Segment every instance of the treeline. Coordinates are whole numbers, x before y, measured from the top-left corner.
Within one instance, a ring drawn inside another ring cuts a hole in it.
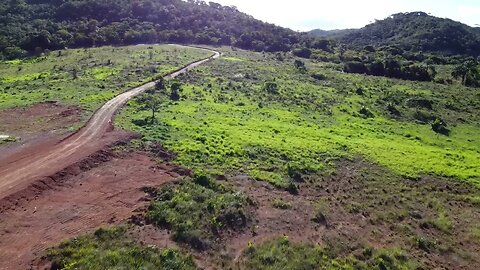
[[[416,81],[433,81],[437,73],[434,66],[428,66],[420,63],[403,63],[395,59],[387,59],[383,61],[377,60],[365,63],[356,61],[348,62],[344,63],[344,71],[348,73],[354,73],[388,77]]]
[[[289,51],[294,45],[307,43],[312,39],[303,34],[257,20],[250,16],[240,12],[233,6],[223,6],[217,3],[194,0],[184,1],[176,0],[11,0],[0,1],[0,51],[5,58],[21,57],[29,53],[72,47],[87,47],[107,45],[127,45],[132,44],[166,42],[218,45],[230,45],[249,50],[264,51]]]

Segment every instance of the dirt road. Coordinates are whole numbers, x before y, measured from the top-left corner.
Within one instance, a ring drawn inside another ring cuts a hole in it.
[[[92,117],[85,126],[77,132],[58,143],[43,145],[37,145],[28,149],[24,149],[7,157],[0,160],[0,200],[21,191],[30,185],[37,179],[51,175],[84,158],[92,154],[108,144],[119,138],[104,136],[112,127],[111,120],[114,115],[128,100],[150,88],[154,87],[155,82],[150,82],[121,94],[104,104]],[[165,79],[172,79],[210,60],[220,56],[219,52],[201,48],[196,49],[212,52],[212,56],[208,58],[197,61],[177,71],[165,76]]]

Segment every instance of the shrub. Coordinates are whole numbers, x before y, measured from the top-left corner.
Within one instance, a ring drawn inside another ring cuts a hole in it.
[[[287,235],[255,246],[251,242],[244,253],[241,261],[242,265],[241,269],[254,269],[258,270],[269,269],[356,269],[360,270],[375,269],[389,269],[393,270],[410,269],[416,269],[417,263],[412,261],[399,250],[375,249],[371,248],[361,256],[357,258],[351,257],[342,257],[336,254],[333,250],[316,245],[304,243],[295,243],[289,240]]]
[[[413,114],[413,118],[420,122],[422,124],[427,124],[437,119],[436,118],[436,117],[429,113],[422,110],[418,110]]]
[[[290,203],[285,201],[281,199],[275,199],[272,204],[273,207],[278,209],[282,209],[284,210],[292,208]]]
[[[265,91],[271,94],[277,94],[278,92],[278,87],[277,83],[273,82],[266,82],[263,87],[264,91]]]
[[[352,61],[353,62],[349,62],[345,63],[344,68],[344,72],[350,73],[367,74],[368,72],[368,70],[366,66],[362,62]]]
[[[311,74],[311,77],[314,78],[314,79],[320,81],[325,80],[328,78],[324,75],[319,73],[318,73]]]
[[[435,248],[436,244],[434,241],[428,238],[424,237],[420,237],[416,239],[416,244],[418,248],[427,252],[430,252]]]
[[[327,224],[327,220],[326,217],[323,212],[319,209],[317,209],[312,220],[313,221],[316,223],[323,225],[325,225]]]
[[[147,213],[147,220],[159,226],[173,230],[173,239],[180,242],[186,243],[196,249],[202,250],[207,248],[220,236],[222,231],[229,230],[237,230],[246,226],[250,219],[249,208],[253,203],[246,195],[222,184],[202,174],[194,176],[194,179],[187,178],[177,183],[170,184],[163,187],[153,193],[154,198]]]
[[[450,130],[447,127],[447,125],[445,121],[439,118],[436,118],[434,122],[431,125],[433,131],[440,134],[447,136],[450,134]]]
[[[100,228],[92,235],[81,236],[66,242],[55,248],[48,250],[47,257],[52,263],[51,269],[71,269],[72,265],[76,269],[173,269],[184,270],[197,269],[191,256],[182,254],[181,252],[169,248],[162,250],[155,248],[142,246],[128,237],[126,228],[122,227]]]
[[[307,58],[307,59],[311,57],[312,51],[310,49],[303,47],[301,48],[297,48],[292,51],[292,53],[296,56],[303,58]]]
[[[306,71],[305,63],[299,60],[295,60],[294,63],[295,68],[298,70],[302,71],[302,72]]]
[[[362,106],[360,110],[359,111],[359,112],[362,116],[366,118],[370,118],[374,117],[374,115],[367,107],[363,106]]]

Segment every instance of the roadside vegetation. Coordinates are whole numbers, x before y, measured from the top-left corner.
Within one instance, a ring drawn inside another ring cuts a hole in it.
[[[0,109],[29,106],[41,102],[61,102],[62,104],[79,106],[86,110],[93,111],[114,96],[131,88],[156,79],[189,63],[210,56],[210,53],[201,50],[165,45],[154,45],[150,46],[106,47],[87,49],[79,49],[61,50],[45,54],[39,57],[29,59],[6,61],[0,63]]]

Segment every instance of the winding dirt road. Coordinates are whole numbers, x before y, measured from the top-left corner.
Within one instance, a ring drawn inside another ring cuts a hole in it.
[[[92,154],[107,144],[119,139],[120,138],[106,138],[105,134],[112,129],[111,119],[117,111],[131,98],[155,86],[155,82],[150,82],[121,94],[104,104],[91,118],[86,125],[77,132],[61,141],[52,145],[35,146],[35,149],[24,149],[19,153],[15,153],[1,160],[0,161],[0,200],[19,192],[31,185],[37,179],[49,176]],[[212,53],[211,57],[194,62],[173,73],[166,75],[164,79],[172,79],[194,68],[220,56],[219,52],[207,49],[194,47],[197,49],[208,51]]]

